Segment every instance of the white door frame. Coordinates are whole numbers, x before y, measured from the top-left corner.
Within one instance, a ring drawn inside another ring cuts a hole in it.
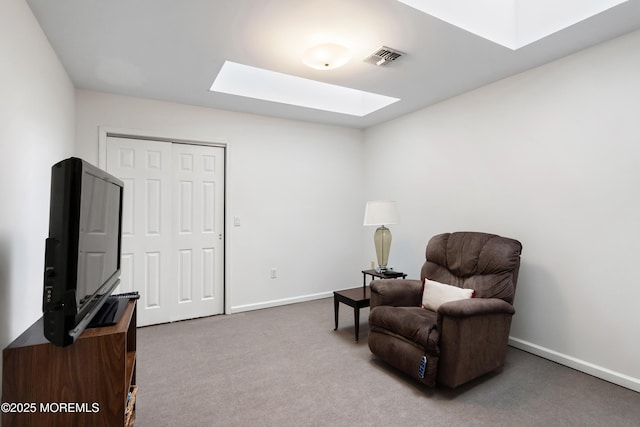
[[[154,132],[112,127],[99,126],[98,153],[98,167],[104,170],[106,169],[107,149],[107,137],[121,137],[144,140],[165,141],[165,142],[212,146],[224,148],[224,194],[223,198],[224,208],[224,281],[224,314],[231,314],[231,295],[232,291],[229,285],[231,282],[231,242],[232,238],[231,227],[231,221],[226,220],[232,217],[232,211],[230,203],[231,198],[230,195],[229,175],[230,143],[225,140],[209,140],[198,138],[194,139],[176,138],[167,135],[159,136]]]

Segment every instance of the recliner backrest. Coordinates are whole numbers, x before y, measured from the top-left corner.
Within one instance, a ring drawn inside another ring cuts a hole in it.
[[[426,248],[426,261],[422,268],[421,277],[475,291],[475,296],[479,298],[500,298],[510,303],[514,301],[522,247],[519,241],[492,234],[473,232],[456,232],[437,235],[431,238]]]

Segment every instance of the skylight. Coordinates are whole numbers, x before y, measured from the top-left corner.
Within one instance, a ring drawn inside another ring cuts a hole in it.
[[[315,109],[357,116],[365,116],[400,100],[399,99],[298,77],[232,62],[226,60],[209,91],[218,92]]]
[[[479,36],[514,50],[520,48],[627,1],[627,0],[456,0],[397,0],[405,4]]]

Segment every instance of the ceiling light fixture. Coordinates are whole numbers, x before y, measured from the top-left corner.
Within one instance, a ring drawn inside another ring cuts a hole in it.
[[[304,64],[312,68],[320,70],[331,70],[343,66],[351,59],[352,53],[347,47],[333,43],[325,43],[308,48],[304,52],[302,58]]]

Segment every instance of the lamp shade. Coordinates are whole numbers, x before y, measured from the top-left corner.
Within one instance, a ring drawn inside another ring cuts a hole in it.
[[[385,200],[379,201],[369,201],[366,205],[363,226],[373,226],[395,224],[398,222],[398,215],[395,201]]]

